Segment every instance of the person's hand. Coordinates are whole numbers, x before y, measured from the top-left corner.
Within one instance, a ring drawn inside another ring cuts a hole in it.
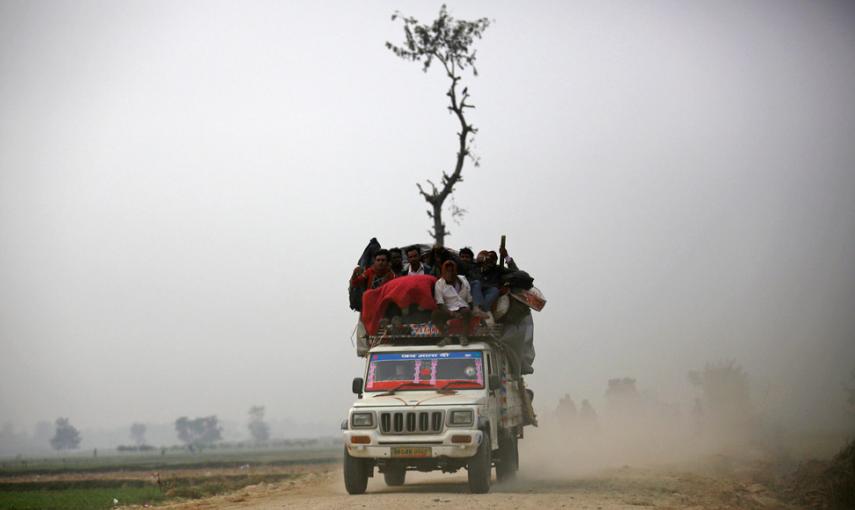
[[[363,270],[361,266],[358,266],[353,270],[352,277],[356,277],[362,274]]]
[[[500,248],[499,253],[501,257],[506,258],[508,257],[508,253],[506,249],[504,248]]]

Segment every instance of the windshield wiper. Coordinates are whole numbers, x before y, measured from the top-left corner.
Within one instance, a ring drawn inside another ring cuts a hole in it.
[[[433,385],[428,383],[423,382],[419,382],[407,381],[409,382],[404,382],[396,386],[387,392],[380,394],[376,395],[377,397],[394,395],[397,391],[407,386],[426,386],[430,388],[437,388]]]
[[[467,380],[450,380],[445,383],[442,387],[438,388],[440,392],[448,389],[453,384],[473,384],[479,386],[481,385],[477,381]]]

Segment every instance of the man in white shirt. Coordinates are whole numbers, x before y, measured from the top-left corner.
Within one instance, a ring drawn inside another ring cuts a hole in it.
[[[419,246],[411,246],[406,249],[405,254],[408,260],[408,263],[404,265],[403,275],[411,275],[418,274],[422,275],[431,273],[431,267],[421,262],[421,254]]]
[[[434,295],[437,306],[432,315],[432,322],[444,335],[447,330],[447,323],[449,319],[462,319],[464,326],[467,330],[471,319],[471,306],[472,298],[469,284],[466,278],[457,274],[456,262],[448,260],[442,264],[441,276],[435,284]],[[448,345],[453,341],[448,335],[436,345],[442,347]],[[465,333],[459,336],[460,344],[464,346],[468,345],[468,338]]]

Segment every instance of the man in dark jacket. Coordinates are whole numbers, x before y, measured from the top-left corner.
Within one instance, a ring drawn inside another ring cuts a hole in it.
[[[502,280],[502,276],[513,270],[498,265],[498,255],[493,251],[488,251],[476,275],[473,275],[478,283],[472,285],[473,302],[475,303],[475,314],[484,317],[488,316],[493,305],[500,295],[500,289],[503,285]]]
[[[510,297],[508,310],[501,321],[504,325],[503,333],[500,341],[513,349],[516,353],[520,363],[520,371],[522,375],[532,374],[535,351],[533,343],[533,332],[534,326],[531,312],[531,308],[514,297]],[[501,272],[500,280],[512,290],[515,286],[515,282],[522,282],[522,288],[530,288],[532,280],[528,274],[520,270],[516,263],[508,255],[507,251],[501,249],[501,254],[509,267]]]
[[[458,274],[465,276],[470,282],[474,279],[478,278],[480,274],[480,266],[474,259],[474,254],[470,247],[464,247],[459,250],[457,263],[458,267]]]
[[[484,302],[483,293],[480,285],[481,271],[480,265],[482,261],[482,257],[476,260],[474,258],[474,254],[471,248],[467,247],[463,247],[458,252],[457,262],[458,274],[465,276],[470,284],[474,307],[473,314],[484,319],[488,316],[484,309]],[[480,255],[487,252],[481,252]]]
[[[399,247],[389,249],[390,254],[389,263],[391,271],[397,276],[402,276],[406,274],[404,267],[402,251]]]

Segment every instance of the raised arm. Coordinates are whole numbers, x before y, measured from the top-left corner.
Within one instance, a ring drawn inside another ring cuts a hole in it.
[[[514,271],[519,271],[519,269],[513,258],[509,256],[507,250],[503,248],[500,248],[500,255],[504,258],[506,263],[509,270]]]

